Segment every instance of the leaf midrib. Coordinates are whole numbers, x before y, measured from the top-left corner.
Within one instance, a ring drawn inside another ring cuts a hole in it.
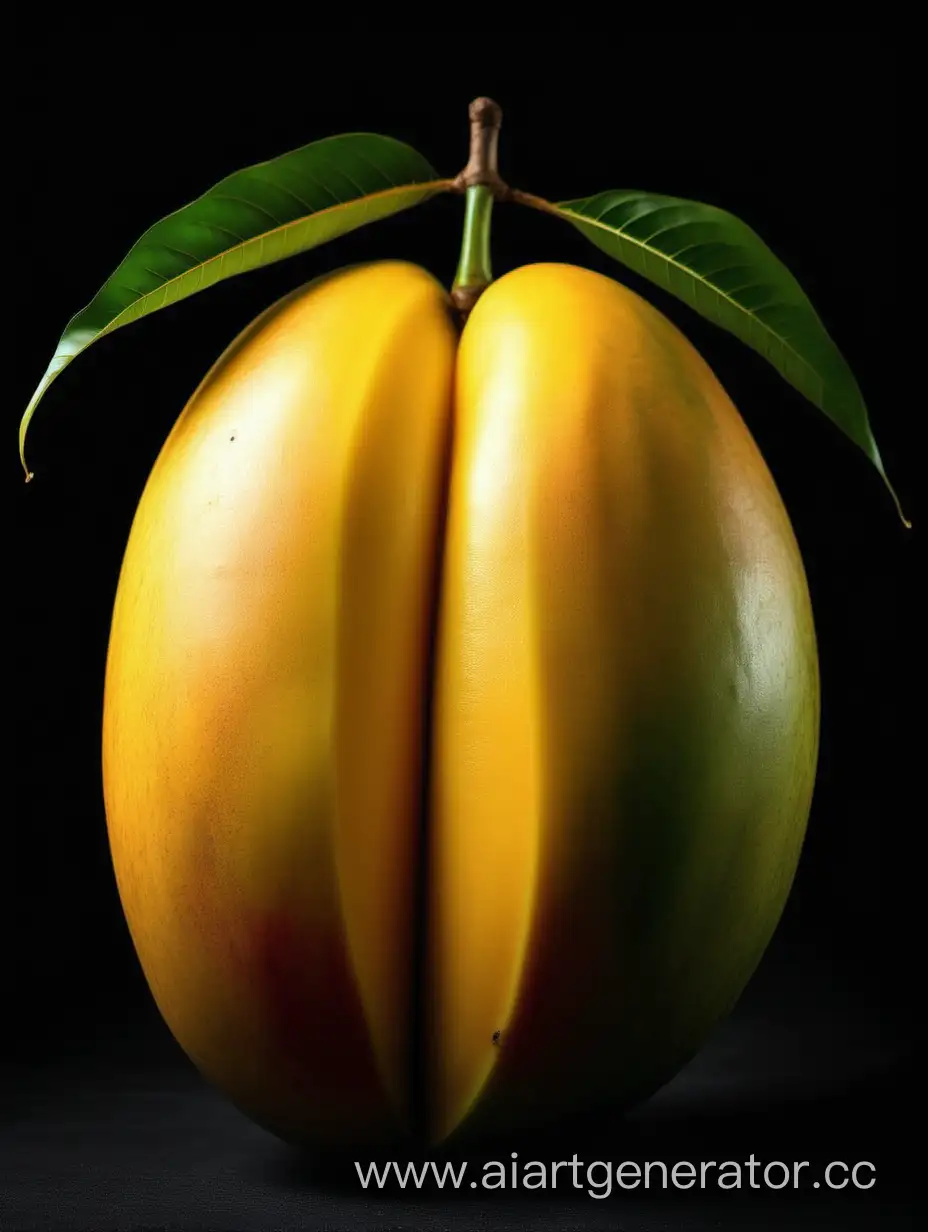
[[[284,232],[305,222],[366,202],[410,191],[447,191],[453,183],[449,179],[395,186],[317,210],[248,238],[202,261],[198,259],[195,265],[165,281],[160,286],[139,296],[96,334],[97,339],[117,329],[125,316],[134,312],[151,297],[166,292],[171,285],[181,281],[196,271],[202,272],[206,267],[254,244],[276,233]]]
[[[824,397],[824,383],[808,360],[794,349],[785,338],[761,319],[703,276],[665,253],[630,235],[621,228],[612,227],[601,221],[556,204],[555,209],[564,216],[583,224],[596,227],[645,251],[659,256],[669,264],[688,275],[734,307],[750,321],[756,322],[787,351],[797,359],[804,369],[808,371],[812,376],[820,397]]]

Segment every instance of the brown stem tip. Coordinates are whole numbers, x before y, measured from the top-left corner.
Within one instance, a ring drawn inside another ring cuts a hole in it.
[[[485,289],[485,286],[459,286],[453,288],[451,292],[451,299],[460,316],[461,325],[465,322],[480,296]]]
[[[485,96],[481,96],[473,101],[469,106],[469,117],[472,123],[484,128],[494,128],[499,131],[502,120],[502,109],[495,101]]]
[[[502,115],[501,107],[493,100],[487,97],[479,97],[469,105],[470,131],[470,149],[468,163],[454,180],[455,189],[462,192],[473,185],[484,185],[490,188],[497,199],[504,199],[510,190],[498,174],[498,146]]]

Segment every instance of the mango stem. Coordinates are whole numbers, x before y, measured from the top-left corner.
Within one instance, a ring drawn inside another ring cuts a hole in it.
[[[509,189],[499,175],[497,164],[499,134],[502,116],[501,108],[491,99],[481,97],[470,103],[470,155],[467,165],[454,181],[455,190],[466,193],[465,219],[459,265],[451,293],[453,301],[464,320],[492,279],[490,248],[490,226],[493,201],[509,196]]]

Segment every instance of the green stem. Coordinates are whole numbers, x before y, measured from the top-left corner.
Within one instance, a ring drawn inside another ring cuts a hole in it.
[[[475,184],[466,189],[464,226],[460,259],[452,290],[452,294],[456,301],[475,301],[479,295],[492,281],[490,246],[490,225],[494,197],[492,189],[484,184]]]
[[[500,107],[488,97],[473,100],[469,108],[470,130],[470,160],[454,182],[456,190],[466,193],[465,221],[460,259],[451,295],[463,322],[492,279],[490,252],[490,224],[494,199],[507,197],[509,189],[499,176],[497,165],[498,140],[502,116]]]

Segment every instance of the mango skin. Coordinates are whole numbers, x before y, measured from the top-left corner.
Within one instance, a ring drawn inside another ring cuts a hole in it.
[[[814,783],[819,727],[819,679],[812,612],[799,550],[774,482],[742,419],[697,351],[657,310],[613,280],[567,265],[531,265],[506,275],[484,292],[458,340],[444,291],[426,272],[401,262],[345,270],[296,292],[259,318],[215,365],[178,420],[146,485],[127,546],[114,609],[104,697],[103,775],[111,853],[127,922],[156,1002],[175,1036],[204,1074],[253,1118],[282,1136],[324,1146],[423,1137],[432,1143],[520,1131],[601,1105],[627,1107],[665,1081],[694,1053],[741,993],[776,927],[799,859]]]
[[[812,611],[800,554],[771,475],[738,412],[698,353],[663,315],[629,290],[588,270],[543,264],[515,270],[483,293],[462,335],[456,373],[456,430],[446,533],[436,680],[431,850],[431,977],[436,1048],[433,1072],[438,1135],[513,1131],[599,1105],[627,1105],[649,1094],[690,1058],[739,995],[766,947],[782,912],[799,857],[814,786],[819,726],[819,676]]]
[[[388,1136],[408,1123],[415,885],[424,774],[422,716],[456,339],[444,290],[413,266],[385,264],[320,280],[271,308],[226,351],[191,399],[160,453],[141,499],[129,538],[115,602],[104,692],[103,776],[110,845],[125,915],[153,995],[173,1033],[201,1070],[254,1118],[288,1137],[338,1142]]]

